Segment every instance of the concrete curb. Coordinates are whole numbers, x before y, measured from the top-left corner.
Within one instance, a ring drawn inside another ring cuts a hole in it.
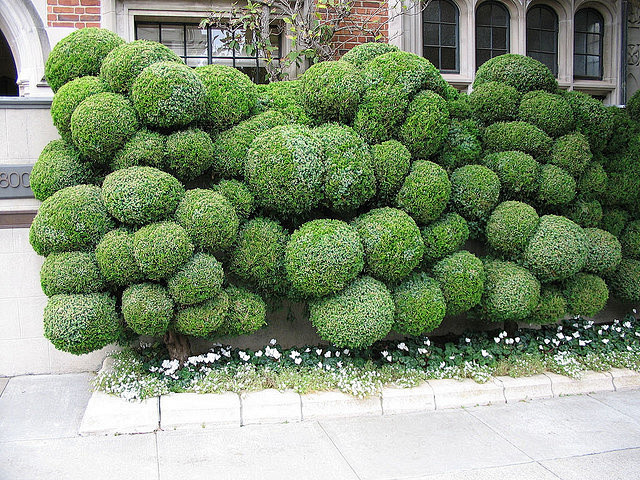
[[[381,395],[361,399],[339,392],[323,392],[301,395],[293,391],[281,392],[273,389],[239,395],[234,393],[217,394],[175,393],[134,403],[100,392],[93,392],[80,427],[80,435],[99,435],[133,433],[146,433],[161,429],[166,430],[295,422],[352,416],[378,416],[495,404],[511,403],[536,399],[621,390],[640,389],[640,373],[625,369],[614,369],[609,372],[585,372],[580,379],[574,379],[548,372],[530,377],[495,377],[483,385],[471,380],[432,380],[412,388],[383,388]],[[111,365],[106,361],[103,369]]]

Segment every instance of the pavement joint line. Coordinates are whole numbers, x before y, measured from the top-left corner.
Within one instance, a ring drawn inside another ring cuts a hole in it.
[[[426,476],[423,474],[413,475],[398,477],[394,477],[386,480],[402,480],[423,479],[427,480],[430,478],[434,478],[449,474],[457,474],[473,472],[478,472],[495,469],[507,467],[521,466],[528,465],[533,465],[539,462],[534,461],[530,461],[528,462],[522,462],[510,463],[499,465],[494,466],[473,468],[469,468],[453,471],[441,472],[443,473],[427,474]],[[553,473],[557,478],[557,476],[554,472],[550,472]]]
[[[613,391],[616,392],[617,390],[614,380],[614,378],[612,372],[608,371],[602,372],[608,375],[609,375],[613,387]]]
[[[434,410],[438,410],[437,401],[435,391],[430,383],[427,381],[426,383],[429,385],[433,393],[433,398]]]
[[[298,396],[300,403],[300,421],[303,422],[304,420],[304,412],[303,408],[302,395],[299,394]]]
[[[594,395],[590,392],[587,396],[607,407],[631,419],[636,423],[640,423],[640,420],[639,420],[625,412],[622,411],[591,395]],[[605,392],[593,392],[596,393],[607,393]],[[640,448],[640,444],[638,447],[631,447],[634,448]]]
[[[162,430],[162,420],[161,401],[161,397],[159,396],[155,398],[159,399],[158,400],[158,426],[157,430]]]
[[[154,432],[155,442],[156,455],[157,475],[158,480],[160,480],[161,476],[160,471],[160,458],[158,440],[158,436],[157,432]]]
[[[348,460],[343,453],[336,444],[332,437],[328,433],[323,426],[321,422],[318,421],[316,422],[325,435],[329,440],[333,446],[349,467],[354,474],[358,480],[363,480],[358,473]]]
[[[243,406],[242,395],[239,393],[237,393],[239,400],[240,421],[240,427],[244,426]]]
[[[496,380],[499,381],[502,387],[502,391],[503,397],[506,405],[508,402],[506,395],[506,387],[505,383],[501,380],[499,378],[495,377]]]
[[[379,398],[380,405],[382,417],[383,416],[385,415],[384,410],[383,397],[382,393],[380,393]]]
[[[11,380],[12,377],[1,377],[3,378],[7,378],[7,381],[5,385],[1,388],[0,389],[0,397],[1,397],[4,391]]]
[[[603,451],[587,453],[583,454],[560,457],[547,458],[536,461],[539,463],[542,462],[549,462],[559,460],[564,460],[574,458],[581,458],[605,454],[618,452],[622,452],[636,450],[640,450],[640,445],[633,447],[628,447],[616,449],[604,450]]]
[[[535,463],[545,470],[547,471],[555,477],[561,480],[562,480],[562,476],[561,478],[557,473],[553,471],[549,468],[543,464],[542,465],[541,461],[536,461]]]
[[[558,398],[554,390],[554,383],[551,377],[544,372],[542,372],[543,375],[549,379],[551,391],[552,393],[552,398]]]

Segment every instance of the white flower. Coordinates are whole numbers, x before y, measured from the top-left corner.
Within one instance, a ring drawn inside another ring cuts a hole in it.
[[[297,359],[296,357],[294,361],[295,363],[295,364],[299,365],[302,361],[303,360],[299,357],[297,357]]]
[[[579,340],[579,346],[582,347],[586,346],[586,342],[582,340]]]
[[[635,308],[632,310],[635,315],[637,313],[637,311]]]
[[[349,355],[350,351],[349,349],[344,349],[343,352],[343,354],[348,355]]]
[[[603,339],[602,338],[602,342],[606,344],[609,342],[609,339],[605,339],[607,338]]]
[[[428,338],[423,341],[424,345],[429,346],[431,345],[431,343],[429,339]]]
[[[331,356],[331,351],[327,351],[326,353],[325,351],[324,357],[326,358],[330,358]]]
[[[292,360],[294,360],[301,355],[297,352],[298,351],[292,350],[289,356]]]
[[[580,333],[576,331],[577,332],[573,332],[572,336],[575,338],[579,338],[580,337]]]
[[[340,357],[340,351],[336,351],[335,353],[335,357]]]
[[[519,343],[521,339],[519,338],[521,337],[515,337],[515,342],[518,343]]]
[[[397,345],[397,348],[400,350],[410,351],[409,350],[408,348],[404,342],[402,342]]]
[[[260,350],[254,353],[256,354],[253,354],[257,357],[261,357],[263,354],[262,350]]]
[[[487,351],[483,349],[481,352],[482,356],[484,357],[488,357],[490,355]]]
[[[272,338],[269,343],[273,346],[276,345],[277,341],[275,338]]]
[[[422,348],[418,348],[417,350],[418,354],[423,355],[427,353],[429,351],[426,349]]]
[[[322,368],[323,366],[322,362],[318,362],[317,366],[319,367],[317,368]]]
[[[385,350],[381,352],[381,354],[383,357],[387,357],[389,355],[388,351]]]
[[[272,352],[272,356],[275,360],[279,360],[280,356],[281,358],[281,353],[276,349],[275,348]]]
[[[342,368],[343,365],[342,361],[338,361],[336,364],[337,368]]]
[[[238,354],[241,359],[246,362],[247,361],[250,359],[250,356],[244,352],[243,351],[239,351]]]
[[[547,338],[545,338],[544,341],[544,343],[548,345],[550,342],[551,341]]]
[[[629,329],[633,327],[632,326],[631,322],[627,321],[623,324],[624,327]]]
[[[465,341],[466,343],[470,343],[471,341],[471,339],[467,337],[466,336]]]
[[[322,349],[318,349],[320,348],[316,349],[315,351],[318,356],[322,354]]]
[[[494,337],[494,340],[496,344],[499,344],[501,340],[501,337]]]
[[[393,356],[389,355],[387,357],[386,355],[386,360],[390,362],[392,361],[392,357]]]
[[[559,339],[563,339],[565,338],[563,334],[561,333],[557,333],[556,336]]]
[[[626,347],[628,351],[632,351],[634,349],[630,346],[628,346]]]

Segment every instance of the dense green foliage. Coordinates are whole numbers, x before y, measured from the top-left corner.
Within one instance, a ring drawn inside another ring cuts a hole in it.
[[[243,288],[235,287],[228,287],[225,291],[228,297],[229,305],[227,312],[221,325],[215,332],[220,335],[235,336],[249,334],[254,332],[266,324],[266,305],[263,299],[258,295]]]
[[[414,273],[392,290],[392,295],[395,306],[395,317],[392,329],[400,334],[416,336],[433,330],[439,326],[444,318],[446,311],[446,302],[438,283],[424,273]]]
[[[421,159],[427,159],[438,152],[447,136],[449,116],[446,103],[442,97],[429,90],[418,93],[408,106],[405,121],[400,128],[400,139],[409,150],[414,158]]]
[[[543,285],[541,290],[539,303],[524,321],[537,325],[554,324],[562,319],[567,313],[567,302],[561,291],[557,288],[549,285]]]
[[[623,255],[626,257],[632,258],[640,260],[640,220],[636,220],[626,224],[626,226],[620,237],[620,241],[622,248]]]
[[[491,81],[480,85],[469,95],[470,108],[474,118],[486,124],[490,124],[501,121],[514,121],[518,116],[518,110],[521,99],[521,94],[515,88],[504,83],[500,83]]]
[[[419,223],[426,224],[438,218],[447,206],[451,195],[451,183],[446,171],[438,165],[429,161],[417,161],[412,166],[411,171],[405,180],[397,196],[397,205],[409,214]]]
[[[167,284],[168,290],[176,304],[183,305],[190,305],[204,301],[214,297],[221,291],[222,284],[224,277],[224,273],[222,265],[215,257],[204,253],[197,253],[172,276],[168,279]]]
[[[585,228],[584,230],[589,246],[586,263],[584,267],[584,271],[600,274],[612,271],[618,266],[622,257],[622,247],[620,241],[612,233],[596,228]]]
[[[369,89],[364,93],[353,122],[354,129],[369,143],[381,143],[398,137],[400,128],[405,118],[405,112],[409,104],[409,96],[402,85],[384,84]]]
[[[567,308],[568,312],[575,315],[588,316],[592,316],[601,311],[606,305],[609,295],[609,290],[604,280],[598,276],[591,274],[583,273],[579,273],[566,281],[564,285],[564,295],[567,301]]]
[[[463,250],[446,257],[435,264],[432,270],[433,275],[439,284],[446,301],[448,315],[456,315],[467,311],[480,303],[484,289],[486,275],[482,261],[470,252]]]
[[[166,288],[159,284],[153,283],[142,283],[140,284],[134,284],[125,289],[122,295],[122,313],[126,323],[135,333],[143,335],[163,335],[166,331],[173,317],[174,311],[174,303],[169,293]]]
[[[255,210],[255,200],[253,194],[245,183],[234,179],[222,180],[218,183],[211,186],[212,190],[223,195],[231,204],[234,208],[239,219],[248,219]]]
[[[394,200],[410,170],[411,158],[411,154],[403,144],[396,140],[389,140],[382,143],[378,144],[372,146],[372,159],[376,183],[377,183],[378,197],[383,201],[389,202]]]
[[[539,163],[530,155],[517,151],[505,151],[489,154],[484,159],[484,164],[496,173],[499,178],[503,194],[511,198],[526,198],[536,192],[538,185],[538,178],[540,167]]]
[[[574,123],[573,116],[573,111],[567,102],[562,96],[542,91],[533,91],[524,95],[520,104],[518,118],[523,121],[527,122],[536,126],[545,132],[550,136],[555,138],[568,133],[572,131]]]
[[[518,150],[529,154],[536,158],[547,156],[552,144],[551,138],[543,131],[537,127],[529,123],[521,121],[516,121],[512,122],[500,122],[492,124],[485,129],[483,139],[486,149],[490,151],[499,151]]]
[[[134,134],[120,150],[116,152],[111,161],[111,169],[116,170],[136,166],[148,166],[160,169],[166,169],[165,158],[165,145],[166,137],[160,133],[148,130],[144,128]]]
[[[480,137],[480,131],[476,122],[472,120],[468,120],[460,121],[453,118],[450,123],[448,133],[445,139],[442,147],[435,162],[450,170],[468,164],[476,164],[482,152],[482,143]]]
[[[143,274],[135,260],[134,249],[134,241],[133,234],[124,229],[117,229],[110,231],[104,235],[96,247],[95,254],[98,265],[105,281],[117,287],[123,287],[143,280]]]
[[[475,88],[488,82],[497,82],[509,85],[524,93],[537,90],[542,90],[553,93],[557,90],[558,84],[553,74],[546,66],[530,57],[514,54],[508,54],[495,57],[483,63],[477,70],[473,86]]]
[[[576,196],[576,181],[568,172],[563,169],[552,164],[546,164],[541,167],[539,175],[537,195],[537,199],[546,206],[554,206],[565,205],[571,202]]]
[[[539,217],[535,209],[529,205],[525,203],[514,201],[507,201],[498,205],[492,213],[487,223],[486,230],[486,236],[488,245],[497,253],[512,258],[518,257],[524,250],[538,225]]]
[[[640,261],[628,258],[623,258],[614,272],[607,277],[613,295],[624,301],[636,303],[640,301]]]
[[[212,166],[214,153],[213,143],[209,135],[202,130],[195,128],[174,132],[166,138],[165,151],[165,155],[167,167],[176,177],[182,181],[192,180],[202,174]]]
[[[49,297],[54,295],[63,294],[97,293],[105,290],[105,284],[94,254],[85,252],[62,252],[50,254],[45,260],[40,271],[42,291]]]
[[[106,85],[98,77],[92,76],[83,76],[75,79],[63,85],[56,93],[53,98],[51,105],[51,115],[53,123],[61,137],[70,144],[72,140],[71,125],[71,120],[74,110],[87,98],[93,95],[107,91]]]
[[[385,43],[380,43],[370,42],[355,46],[341,57],[341,60],[348,62],[357,67],[361,67],[370,60],[386,53],[399,51],[398,47]]]
[[[458,212],[467,219],[474,220],[486,218],[496,205],[498,203],[501,185],[498,175],[490,169],[481,165],[466,165],[455,170],[451,175],[452,192],[451,195],[451,202]]]
[[[229,295],[224,291],[220,291],[217,295],[203,302],[178,309],[175,316],[175,327],[178,332],[187,335],[199,337],[207,337],[213,335],[222,325],[228,313],[229,307]]]
[[[160,222],[144,226],[135,232],[133,246],[135,259],[145,277],[151,280],[162,280],[170,276],[191,257],[194,249],[193,245],[186,230],[176,223],[170,222]]]
[[[577,176],[583,172],[591,160],[592,156],[587,138],[580,133],[575,133],[560,137],[554,143],[552,147],[549,162],[557,166],[562,168],[572,175]]]
[[[469,227],[466,220],[457,213],[451,212],[444,215],[435,221],[422,228],[421,233],[424,245],[423,263],[428,265],[449,255],[460,249],[468,239],[470,234]]]

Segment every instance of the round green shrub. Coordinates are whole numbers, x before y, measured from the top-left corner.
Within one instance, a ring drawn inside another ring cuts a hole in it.
[[[509,197],[516,198],[524,196],[528,196],[536,192],[538,185],[538,178],[540,165],[531,155],[517,151],[505,151],[489,154],[484,159],[484,164],[498,175],[503,192]]]
[[[405,121],[400,128],[400,139],[409,150],[415,159],[426,159],[438,152],[447,136],[449,125],[449,116],[446,103],[442,97],[431,91],[423,91],[416,95],[408,107]]]
[[[80,152],[85,156],[97,162],[105,163],[138,131],[139,125],[136,114],[128,100],[121,95],[105,92],[90,96],[81,102],[74,111],[71,118],[71,131],[73,142]]]
[[[258,96],[256,112],[264,112],[270,110],[274,110],[280,112],[285,118],[293,123],[308,125],[312,123],[311,119],[305,112],[299,98],[300,84],[300,80],[289,80],[256,85]]]
[[[326,162],[326,171],[324,181],[324,203],[333,211],[339,213],[346,213],[354,211],[374,196],[376,192],[376,180],[370,148],[352,128],[336,124],[326,124],[316,128],[313,132],[321,144]]]
[[[164,334],[173,318],[174,310],[174,303],[169,293],[165,287],[159,284],[151,283],[141,283],[132,285],[125,289],[122,295],[122,311],[126,324],[136,333],[142,335],[159,336]]]
[[[584,232],[587,238],[589,247],[586,262],[584,267],[584,271],[600,274],[606,273],[615,270],[622,258],[622,247],[619,240],[612,234],[607,231],[596,228],[585,228]]]
[[[183,64],[165,61],[152,64],[144,69],[138,76],[132,86],[130,95],[135,109],[143,122],[149,126],[166,129],[183,127],[189,125],[201,115],[202,107],[206,97],[206,89],[199,76],[189,67]]]
[[[581,196],[588,198],[600,197],[606,190],[608,182],[608,176],[602,165],[596,162],[592,162],[578,179],[577,184],[577,191],[579,191]]]
[[[77,30],[68,35],[58,42],[49,54],[45,66],[45,76],[50,87],[55,93],[66,83],[76,78],[86,76],[94,76],[98,74],[103,61],[110,51],[124,43],[122,39],[114,33],[106,29],[89,27]]]
[[[67,187],[90,183],[92,179],[92,173],[88,165],[81,160],[78,151],[62,139],[52,141],[46,145],[32,169],[29,177],[30,185],[35,197],[39,200],[44,201],[58,191]]]
[[[224,277],[224,273],[222,265],[216,258],[210,255],[202,253],[197,253],[173,275],[167,280],[167,288],[173,299],[179,305],[190,305],[204,301],[213,297],[221,291],[222,284]]]
[[[264,132],[254,139],[249,150],[245,170],[245,180],[254,194],[258,205],[282,215],[300,214],[308,212],[319,204],[323,195],[323,183],[326,167],[321,144],[315,137],[309,128],[301,125],[278,126]]]
[[[545,205],[553,207],[554,206],[565,205],[571,202],[576,196],[576,181],[570,174],[563,169],[552,164],[546,164],[540,168],[539,173],[537,199]]]
[[[506,84],[515,88],[520,92],[524,93],[537,90],[542,90],[553,93],[558,90],[558,84],[553,74],[548,67],[533,58],[515,54],[505,54],[493,58],[485,62],[478,68],[473,85],[474,89],[488,82],[497,82]]]
[[[609,232],[615,236],[619,237],[629,219],[629,213],[625,210],[617,208],[607,208],[603,210],[603,217],[601,223],[601,228]]]
[[[365,87],[364,80],[359,69],[347,62],[339,61],[325,61],[312,65],[300,78],[300,101],[307,115],[318,123],[335,121],[346,124],[350,123],[355,115],[360,99]]]
[[[492,249],[501,254],[510,257],[516,257],[522,253],[538,225],[539,217],[535,209],[529,205],[518,201],[506,201],[499,204],[492,213],[487,223],[486,230],[487,243]]]
[[[614,272],[608,276],[608,281],[612,292],[615,297],[626,302],[640,302],[640,261],[635,259],[623,258]]]
[[[484,265],[486,275],[485,288],[482,297],[481,307],[483,316],[492,322],[509,321],[517,321],[528,317],[537,306],[540,299],[540,283],[533,274],[526,269],[511,262],[505,262],[497,260],[486,261]]]
[[[476,164],[482,152],[482,144],[480,140],[480,133],[476,123],[470,120],[463,121],[453,120],[450,123],[448,133],[444,140],[443,146],[438,155],[436,162],[446,168],[450,169],[454,169],[467,164]]]
[[[590,200],[578,199],[572,206],[569,211],[568,217],[583,228],[594,227],[600,226],[599,225],[603,215],[603,211],[602,206],[598,200]]]
[[[173,222],[160,222],[145,226],[136,231],[134,235],[134,255],[137,263],[147,279],[154,280],[162,280],[172,275],[192,256],[194,248],[185,229]]]
[[[117,229],[109,232],[104,235],[96,247],[95,252],[96,259],[102,275],[105,281],[118,287],[122,287],[142,281],[144,277],[142,272],[136,262],[134,254],[134,242],[133,235],[124,229]]]
[[[403,211],[387,207],[372,210],[356,218],[352,224],[356,228],[364,246],[365,260],[365,271],[370,275],[387,283],[399,282],[409,274],[421,261],[424,250],[424,243],[419,229],[414,220]]]
[[[631,222],[627,223],[620,237],[620,241],[623,255],[626,257],[632,258],[640,260],[640,220],[636,220]]]
[[[65,188],[48,197],[42,204],[30,227],[29,240],[36,253],[46,256],[53,252],[74,251],[84,251],[92,249],[104,234],[115,227],[114,221],[110,216],[102,200],[99,187],[91,185],[80,185]]]
[[[579,273],[566,281],[564,285],[564,295],[567,301],[567,308],[568,312],[574,315],[587,316],[591,317],[603,310],[607,302],[609,295],[609,290],[604,280],[598,276],[591,274],[583,273]]]
[[[540,299],[538,305],[524,321],[531,324],[543,325],[556,323],[565,317],[567,313],[567,304],[566,300],[558,288],[548,285],[544,285],[541,290]]]
[[[86,354],[104,347],[117,340],[121,331],[120,321],[116,309],[116,299],[107,293],[91,293],[89,294],[56,295],[50,298],[44,310],[43,324],[44,328],[44,336],[52,342],[56,349],[76,355]]]
[[[151,131],[144,128],[133,135],[121,149],[116,152],[110,164],[111,170],[117,170],[135,166],[148,166],[157,168],[163,170],[167,168],[165,160],[165,136],[157,132]]]
[[[305,296],[314,297],[321,297],[341,290],[361,272],[364,266],[364,250],[357,230],[346,223],[335,219],[319,219],[305,223],[292,234],[285,250],[285,266],[288,278],[294,290]]]
[[[388,141],[378,144],[372,146],[372,157],[374,170],[378,191],[377,195],[385,203],[394,201],[402,185],[410,170],[411,159],[411,155],[407,148],[401,143],[395,140],[388,140]]]
[[[41,268],[40,274],[42,290],[49,297],[60,294],[74,294],[97,293],[105,290],[105,284],[94,254],[85,252],[62,252],[53,253],[46,258]]]
[[[211,189],[215,192],[222,194],[233,206],[239,219],[248,219],[255,210],[255,200],[253,195],[245,183],[234,179],[230,180],[222,180],[216,184],[212,185]]]
[[[552,215],[546,215],[541,217],[537,228],[526,247],[524,253],[525,265],[543,282],[567,279],[581,270],[585,266],[589,247],[588,239],[581,227],[565,217]]]
[[[257,100],[257,91],[256,86],[247,75],[232,66],[213,64],[199,67],[193,70],[205,86],[205,96],[202,109],[202,114],[199,120],[203,127],[215,131],[223,131],[249,117],[256,106]]]
[[[563,95],[571,107],[574,116],[576,129],[587,137],[592,152],[596,153],[602,151],[606,146],[611,135],[613,124],[613,117],[610,111],[598,100],[584,93],[575,91],[564,92]]]
[[[572,131],[574,123],[573,116],[573,111],[567,102],[562,96],[542,91],[532,91],[525,94],[520,103],[518,115],[520,120],[527,122],[536,126],[545,132],[550,136],[555,138],[566,134]]]
[[[637,90],[628,100],[626,106],[626,110],[629,116],[632,120],[636,122],[640,122],[640,95]]]
[[[356,113],[353,124],[355,130],[369,143],[381,143],[398,137],[400,128],[405,118],[405,112],[409,104],[409,97],[401,85],[388,85],[384,84],[370,89],[365,92]]]
[[[244,281],[270,294],[284,295],[288,285],[285,264],[285,249],[290,236],[277,221],[271,219],[258,217],[250,220],[241,227],[231,253],[230,264],[230,270]]]
[[[553,144],[550,157],[549,162],[562,168],[574,176],[579,176],[585,169],[592,159],[592,155],[587,138],[582,133],[576,133],[559,137]]]
[[[240,221],[233,206],[222,194],[207,189],[194,189],[186,192],[175,213],[175,219],[186,231],[196,247],[212,254],[220,253],[226,250],[232,245],[237,233]]]
[[[258,295],[243,288],[230,286],[225,290],[229,299],[229,308],[222,324],[215,333],[219,336],[235,336],[249,334],[254,332],[266,324],[266,305],[263,299]]]
[[[490,169],[482,165],[466,165],[455,170],[451,175],[451,182],[452,186],[451,195],[451,201],[453,205],[460,214],[466,218],[473,220],[486,218],[497,204],[499,199],[501,185],[498,175]]]
[[[167,219],[173,214],[185,193],[183,185],[172,175],[152,167],[139,166],[118,170],[111,173],[105,178],[102,188],[102,197],[109,213],[123,223],[134,225],[142,225]]]
[[[612,105],[605,108],[611,113],[612,123],[612,132],[603,153],[611,154],[626,151],[632,141],[636,128],[636,122],[631,119],[626,108],[621,108],[615,105]]]
[[[56,93],[53,98],[51,105],[51,115],[53,123],[61,137],[67,142],[72,142],[71,125],[71,119],[74,111],[80,103],[90,96],[108,91],[105,85],[98,77],[92,76],[86,76],[77,78],[63,85]]]
[[[355,66],[360,68],[368,61],[378,56],[391,52],[395,52],[399,51],[398,47],[386,43],[369,42],[357,45],[345,53],[340,60],[350,63]]]
[[[451,99],[450,98],[446,99],[449,112],[452,119],[462,120],[466,120],[472,117],[471,103],[470,102],[469,95],[463,92],[459,92],[458,97]]]
[[[437,220],[421,229],[421,233],[424,244],[424,249],[423,262],[428,265],[449,255],[460,249],[469,238],[469,228],[465,219],[456,213],[451,212],[444,215]]]
[[[433,330],[441,324],[446,312],[446,304],[444,296],[437,282],[423,272],[413,274],[393,289],[392,295],[395,306],[395,315],[392,329],[403,335],[416,336]]]
[[[550,150],[552,143],[551,138],[543,131],[537,127],[526,122],[518,121],[513,122],[498,122],[486,127],[483,137],[485,148],[490,151],[508,151],[517,150],[531,155],[536,158],[541,157],[546,157]]]
[[[436,263],[432,270],[433,276],[438,282],[445,298],[447,309],[447,315],[456,315],[467,311],[480,303],[485,285],[485,274],[482,261],[470,252],[463,250],[448,256]]]
[[[626,172],[609,172],[608,177],[607,186],[601,199],[605,205],[614,206],[633,207],[638,201],[638,191],[640,191],[640,172],[630,170]]]
[[[175,316],[174,326],[178,332],[187,335],[198,337],[208,337],[215,333],[216,330],[222,326],[229,309],[229,295],[224,291],[219,291],[217,295],[201,303],[178,309]]]
[[[365,276],[359,278],[342,291],[334,295],[310,302],[310,320],[321,338],[340,348],[365,348],[382,339],[387,335],[393,326],[395,309],[392,296],[384,284],[370,277]]]
[[[165,147],[165,156],[168,169],[175,174],[177,178],[183,181],[192,180],[202,174],[212,166],[214,152],[211,137],[205,132],[196,128],[174,132],[167,137]]]
[[[516,119],[518,115],[518,110],[521,99],[521,93],[513,87],[504,83],[500,83],[491,81],[480,85],[469,94],[469,101],[472,115],[476,119],[487,125],[501,121],[511,121]]]
[[[427,161],[418,161],[413,164],[411,171],[405,180],[397,196],[397,205],[408,213],[419,223],[426,224],[440,217],[447,205],[451,195],[451,183],[446,171],[435,163]]]

